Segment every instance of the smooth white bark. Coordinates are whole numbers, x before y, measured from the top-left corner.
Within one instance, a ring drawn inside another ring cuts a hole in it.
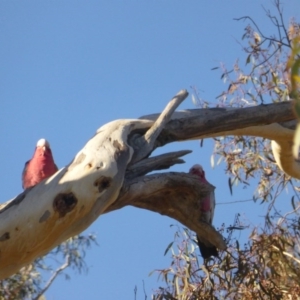
[[[27,190],[3,208],[0,213],[0,278],[4,278],[14,273],[37,257],[43,255],[66,239],[81,232],[89,226],[110,204],[116,200],[123,183],[125,172],[133,154],[133,149],[127,143],[127,138],[131,131],[148,128],[153,122],[138,120],[119,120],[107,124],[101,127],[93,138],[89,140],[82,150],[78,153],[71,164],[60,170],[56,174],[32,188]]]
[[[200,236],[210,236],[210,242],[222,250],[226,246],[219,233],[211,226],[202,222],[198,202],[214,189],[211,185],[205,186],[190,175],[182,173],[166,173],[147,176],[146,174],[154,170],[166,169],[175,164],[184,162],[180,157],[190,151],[182,151],[163,155],[154,158],[148,157],[155,148],[170,142],[205,138],[228,135],[252,135],[271,139],[275,158],[280,168],[293,177],[300,178],[299,163],[292,158],[293,125],[286,127],[285,123],[279,124],[273,121],[284,122],[294,119],[289,104],[274,104],[255,108],[235,109],[211,109],[176,112],[170,121],[171,114],[177,106],[187,95],[187,91],[181,91],[163,113],[163,117],[159,118],[155,115],[146,116],[138,120],[119,120],[111,122],[98,129],[94,137],[90,139],[69,165],[58,171],[55,175],[0,206],[0,279],[8,277],[36,258],[43,255],[66,239],[83,231],[102,214],[129,205],[151,210],[174,218],[195,231]],[[280,117],[278,111],[285,115]],[[171,193],[173,197],[165,197]]]

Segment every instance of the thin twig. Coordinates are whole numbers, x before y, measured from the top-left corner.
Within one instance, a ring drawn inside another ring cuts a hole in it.
[[[289,253],[285,251],[282,251],[282,253],[286,256],[290,257],[291,258],[296,262],[299,264],[300,264],[300,260],[296,258],[292,255]],[[278,251],[281,251],[279,248],[274,245],[272,245],[272,249],[273,248]]]
[[[70,265],[70,255],[68,255],[67,254],[65,263],[56,270],[45,286],[37,295],[33,300],[37,300],[46,292],[53,282],[58,275],[65,269]]]
[[[279,46],[271,55],[270,53],[270,56],[266,59],[257,65],[253,67],[253,68],[250,74],[251,76],[254,72],[254,70],[267,62],[280,50]]]
[[[228,202],[217,202],[216,205],[225,205],[239,203],[249,202],[253,202],[255,200],[251,199],[248,199],[250,200],[240,200]]]
[[[290,48],[291,47],[290,43],[287,44],[281,40],[276,39],[274,38],[266,37],[261,31],[258,26],[252,18],[248,16],[243,16],[245,17],[235,18],[233,19],[236,21],[241,21],[239,20],[249,19],[253,24],[254,25],[261,36],[263,38],[266,40],[268,40],[274,42],[280,43],[282,45]],[[289,40],[288,41],[289,43]]]
[[[295,209],[289,212],[288,212],[283,216],[282,217],[279,221],[278,224],[280,226],[282,225],[283,221],[287,219],[287,216],[294,214],[300,209],[300,202]]]
[[[291,258],[299,264],[300,264],[300,260],[296,258],[289,253],[285,251],[282,252],[282,253],[287,256]]]
[[[147,296],[145,288],[145,283],[143,279],[142,283],[143,281],[143,289],[145,297],[145,300],[147,300]]]
[[[134,299],[137,300],[137,286],[135,286],[134,291]]]
[[[298,199],[298,201],[300,201],[300,197],[298,193],[298,191],[296,191],[295,187],[292,181],[293,180],[289,180],[290,185],[291,185],[295,195]]]
[[[290,40],[288,34],[288,33],[285,26],[284,25],[283,16],[283,12],[281,8],[280,10],[280,3],[278,0],[274,2],[276,3],[275,4],[278,10],[281,21],[281,26],[283,29],[285,33],[285,35],[289,45],[290,48],[291,46]]]

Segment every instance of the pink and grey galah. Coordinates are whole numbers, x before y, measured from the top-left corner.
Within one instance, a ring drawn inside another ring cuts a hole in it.
[[[25,189],[34,186],[43,180],[51,176],[56,173],[58,169],[54,162],[50,145],[48,141],[44,139],[40,139],[37,143],[32,159],[26,162],[22,175],[22,187]]]
[[[215,204],[215,200],[214,191],[213,191],[203,199],[201,201],[200,207],[202,215],[201,216],[201,221],[203,221],[207,223],[212,224],[214,214]],[[197,235],[198,244],[200,251],[201,254],[204,259],[206,259],[212,256],[218,256],[218,252],[215,246],[211,244],[208,240],[205,240]],[[195,164],[189,171],[189,173],[197,176],[202,183],[209,184],[206,178],[205,177],[205,173],[201,165],[197,164]]]

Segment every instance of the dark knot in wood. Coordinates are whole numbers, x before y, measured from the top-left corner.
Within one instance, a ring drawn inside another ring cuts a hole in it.
[[[6,240],[10,239],[10,235],[9,232],[5,232],[0,238],[0,242],[6,241]]]
[[[105,190],[109,187],[110,187],[112,182],[112,178],[103,176],[101,176],[101,177],[97,179],[94,183],[94,187],[95,185],[98,189],[99,193],[103,192]]]
[[[114,140],[112,143],[113,147],[116,149],[114,155],[114,159],[117,161],[123,157],[125,160],[125,157],[127,154],[129,150],[128,146],[126,144],[122,143],[121,144],[118,140]]]
[[[77,204],[78,200],[77,199],[73,193],[60,193],[62,194],[58,194],[55,198],[53,204],[54,211],[59,213],[59,217],[64,217],[65,215],[73,210]]]

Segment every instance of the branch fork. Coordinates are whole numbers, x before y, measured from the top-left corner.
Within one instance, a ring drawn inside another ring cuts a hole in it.
[[[155,170],[167,169],[178,163],[185,163],[181,157],[189,153],[189,150],[168,153],[154,157],[149,157],[155,148],[174,141],[181,141],[228,135],[255,135],[274,140],[273,152],[277,163],[286,173],[300,179],[300,164],[292,158],[292,143],[295,121],[292,108],[292,104],[288,102],[240,109],[199,109],[174,112],[188,94],[186,90],[181,90],[170,102],[161,114],[146,116],[136,120],[117,120],[100,127],[96,133],[78,153],[70,164],[60,170],[51,177],[0,206],[0,279],[8,277],[36,258],[45,254],[68,238],[82,232],[101,215],[128,205],[150,210],[175,219],[196,232],[198,236],[209,237],[211,243],[221,250],[226,248],[223,238],[211,225],[201,222],[201,211],[198,203],[215,187],[205,186],[189,174],[172,172],[146,175]]]

